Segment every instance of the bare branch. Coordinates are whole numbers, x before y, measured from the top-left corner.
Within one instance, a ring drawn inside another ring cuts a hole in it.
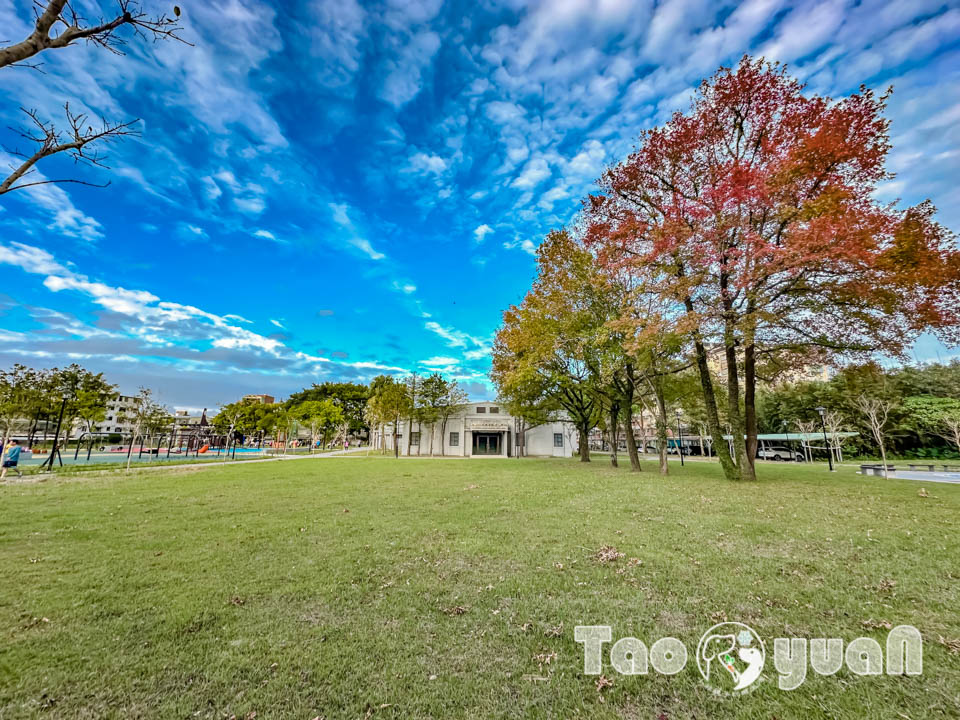
[[[36,165],[41,159],[65,152],[77,162],[105,168],[104,159],[96,149],[90,151],[86,146],[98,141],[103,144],[125,136],[139,136],[141,132],[133,126],[140,120],[134,120],[117,124],[112,124],[103,119],[97,129],[90,125],[86,114],[73,114],[67,102],[65,109],[69,130],[59,131],[53,123],[43,123],[35,110],[21,109],[32,122],[32,128],[15,130],[22,138],[39,146],[31,155],[15,150],[10,153],[25,159],[20,165],[11,167],[12,171],[0,184],[0,195],[18,189],[41,184],[67,182],[96,186],[95,184],[82,181],[58,180],[47,180],[25,183],[19,182],[35,170]]]
[[[97,24],[88,26],[67,0],[48,0],[45,5],[35,0],[37,10],[34,31],[25,40],[0,49],[0,68],[17,64],[46,50],[66,47],[78,40],[85,40],[117,54],[122,54],[119,48],[126,42],[115,34],[123,26],[130,26],[135,34],[145,38],[149,33],[154,40],[172,39],[189,44],[176,34],[182,29],[179,24],[179,7],[174,7],[174,17],[162,15],[152,17],[141,11],[139,3],[134,0],[117,0],[117,15],[111,19],[101,18]],[[52,34],[53,28],[63,29],[57,34]]]

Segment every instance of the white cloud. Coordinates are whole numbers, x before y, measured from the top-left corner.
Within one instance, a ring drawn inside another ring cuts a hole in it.
[[[278,320],[270,318],[270,323],[277,327],[281,329],[286,329],[284,325]]]
[[[341,89],[349,95],[353,94],[351,83],[360,67],[361,53],[360,46],[363,36],[366,13],[356,0],[314,0],[310,3],[311,21],[309,25],[310,51],[312,56],[318,59],[316,78],[321,85],[333,89]]]
[[[503,242],[503,247],[506,249],[519,249],[527,253],[532,256],[536,255],[537,246],[532,241],[528,239],[521,240],[517,238],[512,241]]]
[[[416,172],[440,175],[447,169],[447,161],[443,158],[437,155],[429,154],[422,152],[418,152],[411,157],[408,164],[409,169]]]
[[[93,243],[103,237],[103,228],[100,222],[77,208],[64,188],[59,185],[48,183],[20,189],[4,196],[8,198],[18,198],[36,207],[48,215],[50,221],[46,228],[57,232],[63,235]],[[22,182],[43,183],[50,179],[39,170],[35,169],[23,177]],[[0,164],[7,167],[19,166],[22,161],[0,150]],[[0,174],[6,175],[5,168]]]
[[[45,250],[20,243],[0,244],[0,263],[16,266],[28,273],[44,276],[43,285],[52,292],[74,291],[84,295],[97,305],[127,319],[121,340],[133,340],[179,352],[168,357],[180,357],[180,368],[204,363],[203,353],[218,350],[252,351],[262,359],[252,363],[252,367],[308,371],[315,365],[329,363],[361,369],[399,371],[403,369],[366,361],[340,363],[291,349],[278,339],[264,336],[238,326],[235,322],[249,322],[236,315],[218,315],[193,306],[163,300],[149,291],[123,288],[97,281],[66,267]],[[107,349],[106,354],[112,357],[130,353],[111,352]],[[269,319],[277,328],[284,328],[279,320]],[[145,354],[155,351],[138,346]],[[77,334],[76,328],[71,328],[72,334]],[[109,337],[119,337],[116,332]]]
[[[258,229],[252,234],[256,237],[263,239],[269,240],[273,242],[280,242],[276,236],[271,232],[267,230],[263,229]]]
[[[419,93],[423,86],[423,73],[430,64],[440,45],[440,37],[432,31],[423,30],[414,35],[392,56],[388,56],[384,63],[386,75],[377,95],[398,110],[408,103]]]
[[[473,233],[475,241],[479,244],[483,243],[487,235],[495,231],[490,226],[484,223],[474,229]]]
[[[369,241],[358,234],[356,229],[348,214],[349,206],[345,203],[330,203],[329,207],[331,211],[333,221],[348,233],[344,239],[347,243],[359,250],[365,255],[373,260],[380,260],[386,258],[385,254],[375,250]]]
[[[441,356],[436,356],[425,360],[419,361],[421,365],[429,367],[441,367],[456,366],[460,361],[456,358]]]
[[[529,161],[522,172],[512,181],[511,186],[520,189],[532,189],[545,179],[551,176],[551,172],[549,166],[545,160],[539,156]]]
[[[403,293],[408,295],[416,292],[417,288],[414,284],[407,282],[393,281],[392,287],[395,291]]]

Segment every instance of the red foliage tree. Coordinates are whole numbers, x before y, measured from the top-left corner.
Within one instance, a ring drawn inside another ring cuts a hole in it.
[[[883,115],[887,95],[877,96],[867,88],[840,100],[804,94],[804,87],[788,75],[784,66],[744,57],[736,68],[723,68],[701,84],[689,114],[676,113],[666,125],[643,133],[636,151],[600,179],[601,192],[587,201],[586,238],[608,269],[632,268],[639,280],[638,293],[652,294],[675,309],[669,320],[690,338],[707,406],[708,424],[727,476],[752,479],[757,433],[754,401],[758,368],[772,372],[788,363],[877,352],[902,353],[921,331],[934,331],[952,340],[957,334],[960,258],[951,234],[933,220],[934,208],[928,202],[904,211],[873,197],[879,183],[891,177],[883,165],[889,149],[888,120]],[[737,467],[722,440],[709,357],[714,350],[721,354],[726,376],[727,410]]]

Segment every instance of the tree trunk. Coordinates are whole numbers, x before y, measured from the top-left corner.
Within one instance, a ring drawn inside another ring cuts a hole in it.
[[[729,317],[725,322],[724,336],[725,354],[727,369],[727,394],[728,414],[736,463],[740,480],[755,480],[755,475],[752,464],[748,462],[743,416],[740,406],[740,397],[739,376],[737,364],[736,341],[733,322]]]
[[[755,480],[755,462],[758,446],[758,435],[756,405],[756,366],[755,345],[753,339],[753,329],[748,329],[748,336],[745,340],[744,355],[744,420],[746,439],[745,443],[746,459],[752,475]]]
[[[585,463],[590,461],[590,452],[588,444],[588,430],[585,425],[578,427],[580,444],[579,449],[580,461]]]
[[[434,445],[435,425],[434,421],[430,426],[431,431],[430,442],[430,447],[429,454],[432,458],[434,455]],[[422,437],[421,440],[422,443]]]
[[[638,472],[642,470],[641,466],[635,438],[633,434],[632,421],[632,411],[628,406],[623,413],[625,414],[623,428],[625,435],[625,440],[631,467],[631,471]]]
[[[393,436],[394,454],[395,460],[399,457],[398,434],[398,426],[399,418],[394,419]]]
[[[609,416],[609,424],[608,435],[610,443],[610,461],[612,467],[618,467],[618,433],[620,408],[618,402],[611,402]]]
[[[640,471],[641,469],[633,428],[633,401],[635,389],[635,381],[632,364],[627,363],[625,367],[625,375],[626,379],[623,402],[623,417],[625,440],[632,471]]]
[[[722,470],[726,479],[731,480],[736,480],[738,475],[720,426],[718,410],[705,347],[699,331],[694,331],[693,335],[697,367],[703,393],[707,423]],[[689,314],[693,313],[693,302],[688,298],[684,301]]]

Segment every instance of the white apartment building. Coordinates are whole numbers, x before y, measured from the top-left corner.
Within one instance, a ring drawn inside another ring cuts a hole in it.
[[[476,402],[467,404],[465,408],[447,421],[441,444],[441,422],[432,425],[413,422],[412,435],[408,438],[407,421],[401,422],[398,431],[399,454],[410,455],[430,456],[432,439],[433,454],[455,457],[493,456],[508,457],[517,455],[517,423],[515,418],[507,413],[495,402]],[[577,434],[573,424],[559,420],[529,429],[524,434],[526,447],[524,455],[546,457],[570,457],[577,451]],[[393,451],[393,425],[385,427],[383,437],[379,427],[372,430],[373,447]]]
[[[134,417],[136,405],[136,397],[117,394],[109,399],[106,409],[106,418],[96,426],[96,432],[123,433],[133,432],[134,427]]]

